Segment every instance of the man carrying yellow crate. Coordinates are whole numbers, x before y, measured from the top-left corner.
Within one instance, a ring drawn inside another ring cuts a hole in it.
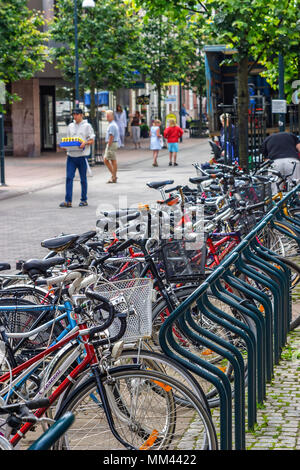
[[[81,108],[76,108],[73,113],[74,121],[68,125],[68,129],[67,138],[61,144],[62,148],[65,142],[66,143],[67,153],[66,176],[66,190],[65,201],[60,204],[60,207],[72,207],[73,181],[75,174],[77,168],[80,174],[81,190],[81,200],[78,206],[87,206],[87,157],[90,153],[90,147],[94,142],[95,135],[92,127],[87,120],[83,119],[83,112]],[[74,143],[71,147],[67,144]]]

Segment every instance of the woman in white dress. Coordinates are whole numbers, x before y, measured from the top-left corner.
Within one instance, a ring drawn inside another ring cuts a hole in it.
[[[117,104],[116,111],[114,114],[116,123],[117,123],[119,130],[119,147],[124,147],[125,135],[125,130],[127,126],[127,118],[125,110],[122,109],[122,106],[118,105]]]
[[[161,142],[162,136],[160,132],[160,128],[161,122],[160,120],[156,119],[151,127],[150,132],[150,149],[153,150],[153,162],[152,166],[157,167],[158,165],[157,161],[159,150],[163,149],[162,148],[162,144]]]

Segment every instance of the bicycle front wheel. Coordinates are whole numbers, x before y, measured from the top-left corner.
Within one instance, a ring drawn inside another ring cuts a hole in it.
[[[191,391],[174,379],[156,371],[134,370],[129,369],[124,371],[110,371],[109,376],[104,375],[101,380],[107,395],[117,437],[114,436],[106,418],[106,414],[97,389],[95,378],[91,377],[71,394],[56,416],[56,420],[68,410],[75,414],[75,420],[69,431],[57,444],[57,448],[75,450],[117,450],[124,449],[124,441],[137,450],[164,450],[168,449],[187,450],[217,449],[216,435],[212,420],[200,401]]]

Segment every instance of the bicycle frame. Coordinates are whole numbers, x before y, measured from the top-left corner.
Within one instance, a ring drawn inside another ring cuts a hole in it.
[[[212,256],[214,260],[212,264],[208,267],[211,269],[219,265],[223,258],[234,249],[235,246],[241,242],[241,238],[238,232],[223,233],[221,232],[219,233],[213,233],[209,235],[207,239],[207,243],[209,251],[208,252],[207,257]],[[218,253],[217,249],[228,242],[230,242],[228,246],[219,254]],[[215,242],[211,239],[214,237],[222,237],[221,239]]]
[[[86,323],[78,324],[70,333],[69,335],[39,354],[13,369],[12,371],[5,374],[0,377],[0,383],[7,382],[25,370],[26,377],[29,371],[34,369],[48,356],[66,344],[81,336],[84,344],[85,356],[78,364],[48,397],[49,401],[49,406],[36,410],[35,414],[39,419],[47,410],[66,390],[69,386],[74,384],[75,379],[89,366],[94,374],[103,409],[111,431],[115,438],[125,447],[132,450],[133,448],[120,437],[115,428],[108,398],[101,380],[101,375],[94,346],[88,342],[89,336]],[[40,398],[48,392],[57,382],[63,374],[67,371],[69,366],[78,356],[78,349],[80,344],[70,356],[48,381],[38,393],[35,398]],[[32,427],[34,423],[26,422],[20,429],[10,440],[11,445],[14,447],[26,434]],[[139,368],[139,366],[123,366],[123,369]],[[5,394],[8,389],[4,389]],[[32,335],[34,332],[27,333]],[[19,381],[20,377],[15,380]]]
[[[42,327],[37,331],[39,332],[44,329],[45,325],[50,327],[53,323],[61,321],[67,318],[68,322],[65,328],[58,337],[55,341],[58,341],[64,337],[70,330],[76,326],[76,322],[73,317],[71,313],[73,309],[71,304],[69,301],[65,301],[63,305],[52,305],[54,304],[46,305],[43,304],[39,305],[17,305],[0,306],[0,314],[2,311],[9,312],[16,312],[20,311],[25,312],[41,312],[41,315],[36,319],[31,328],[31,330],[36,330],[40,324]],[[57,312],[55,311],[64,312],[64,313],[53,319],[45,323],[42,322],[49,312]],[[20,340],[16,347],[13,348],[12,351],[14,353],[18,351],[26,340],[25,338]]]

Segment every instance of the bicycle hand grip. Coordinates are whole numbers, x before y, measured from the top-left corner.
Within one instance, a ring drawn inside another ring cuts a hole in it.
[[[48,407],[50,404],[50,400],[47,398],[42,398],[40,399],[32,400],[24,403],[26,405],[28,409],[33,410],[35,409]]]
[[[97,293],[88,289],[87,289],[85,293],[88,298],[101,302],[101,303],[102,304],[97,307],[102,308],[109,313],[108,317],[103,324],[99,326],[93,327],[89,330],[89,335],[91,339],[96,333],[103,331],[109,327],[112,323],[115,317],[115,309],[113,305],[109,300]]]
[[[124,316],[120,317],[119,318],[121,324],[120,325],[120,329],[118,333],[113,337],[93,341],[93,345],[96,347],[103,346],[103,345],[109,343],[107,342],[114,343],[116,342],[124,336],[126,330],[127,324],[127,319],[125,314]]]

